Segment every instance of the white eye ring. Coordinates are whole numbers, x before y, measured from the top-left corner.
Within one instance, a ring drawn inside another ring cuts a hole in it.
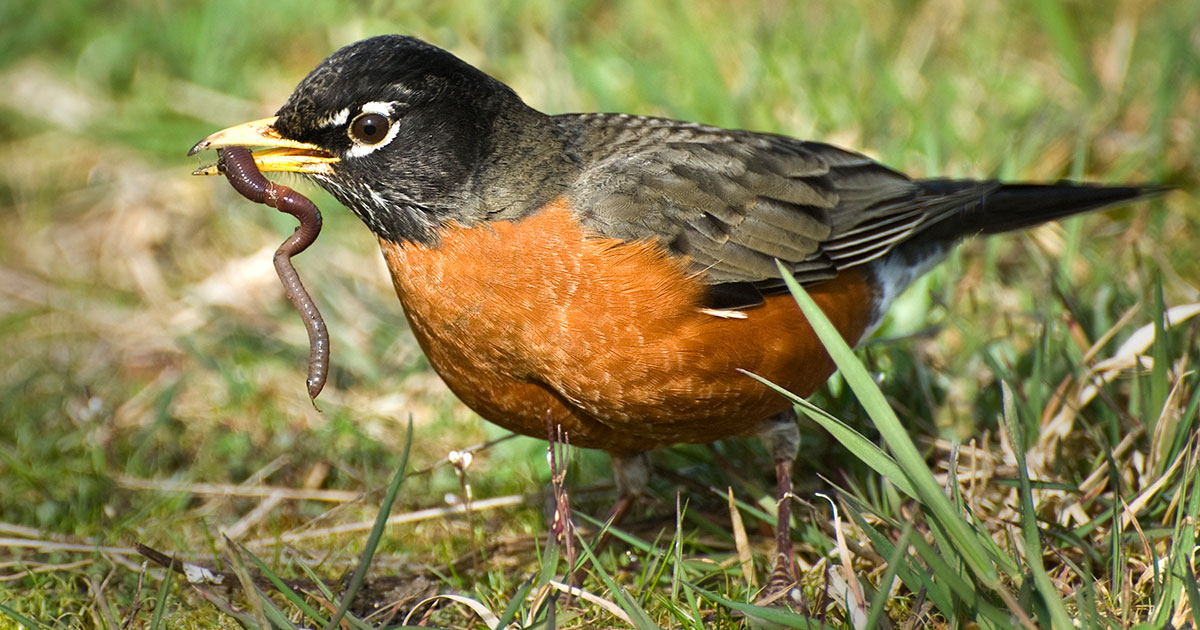
[[[401,103],[387,102],[369,102],[361,105],[360,112],[349,124],[346,131],[353,145],[346,153],[346,157],[353,158],[365,156],[387,145],[396,137],[400,126],[397,121],[392,118],[392,110]],[[382,137],[378,137],[380,128],[384,129]]]

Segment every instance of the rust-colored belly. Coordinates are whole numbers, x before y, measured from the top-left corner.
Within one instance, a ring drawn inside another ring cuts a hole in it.
[[[703,442],[758,431],[764,420],[790,406],[785,399],[737,370],[753,372],[804,396],[822,385],[835,368],[790,296],[769,297],[763,306],[743,311],[745,319],[720,317],[701,311],[702,284],[687,273],[684,262],[651,243],[627,243],[586,235],[564,206],[555,205],[517,222],[499,222],[471,228],[456,226],[443,230],[438,247],[380,242],[411,328],[434,368],[462,401],[485,418],[510,430],[545,438],[547,414],[566,429],[572,444],[621,453],[637,452],[681,442]],[[874,296],[865,271],[853,271],[808,289],[849,342],[856,342],[868,325]]]

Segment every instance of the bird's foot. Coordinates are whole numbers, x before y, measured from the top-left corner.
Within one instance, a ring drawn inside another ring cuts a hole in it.
[[[799,584],[795,564],[789,548],[787,557],[781,553],[776,555],[775,565],[765,586],[755,599],[754,604],[762,606],[779,606],[798,605],[800,601]]]

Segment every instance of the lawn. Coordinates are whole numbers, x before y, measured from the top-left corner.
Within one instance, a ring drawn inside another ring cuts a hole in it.
[[[1200,3],[1139,0],[743,2],[550,1],[362,2],[9,2],[0,6],[0,287],[0,628],[316,626],[330,620],[358,565],[369,567],[348,624],[484,628],[506,617],[525,627],[741,627],[762,616],[783,627],[1018,628],[1200,626],[1196,554],[1200,483],[1200,281]],[[406,327],[374,238],[357,219],[314,185],[283,177],[321,206],[327,222],[320,241],[294,261],[332,331],[333,372],[314,408],[304,389],[307,337],[274,275],[270,256],[295,222],[238,196],[222,179],[189,176],[209,156],[185,157],[189,146],[212,131],[273,113],[308,70],[343,44],[389,31],[416,35],[448,49],[508,84],[543,112],[621,111],[792,135],[856,149],[914,176],[1169,183],[1179,188],[1164,198],[1003,237],[972,240],[903,296],[880,331],[851,355],[805,416],[793,522],[804,595],[790,610],[751,607],[770,569],[773,471],[760,444],[750,439],[656,451],[651,495],[593,562],[589,542],[615,495],[606,455],[573,449],[565,483],[577,515],[586,595],[567,602],[553,584],[566,580],[565,551],[552,542],[546,442],[508,436],[461,406],[432,372]],[[138,552],[138,544],[218,572],[227,584],[190,586]],[[377,547],[368,537],[402,461],[408,464]]]

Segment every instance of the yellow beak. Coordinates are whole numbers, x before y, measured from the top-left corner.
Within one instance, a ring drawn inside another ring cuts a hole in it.
[[[332,165],[340,160],[315,145],[299,142],[282,137],[274,126],[277,116],[233,126],[210,135],[194,145],[187,155],[193,155],[201,151],[236,146],[267,147],[252,153],[258,169],[263,172],[291,172],[332,175]],[[221,174],[214,163],[196,170],[192,175],[216,175]]]

